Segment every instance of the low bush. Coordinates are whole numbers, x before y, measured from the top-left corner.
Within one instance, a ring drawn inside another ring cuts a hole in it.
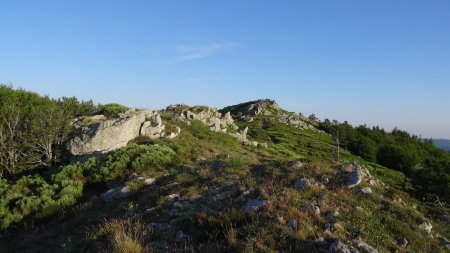
[[[114,103],[109,103],[111,104],[106,104],[102,106],[101,107],[100,114],[102,114],[109,118],[117,117],[117,115],[124,112],[128,110],[129,108],[120,104]]]
[[[33,216],[36,218],[41,218],[54,214],[63,208],[69,206],[74,205],[83,194],[84,185],[87,183],[99,182],[107,180],[112,180],[130,173],[128,170],[134,167],[140,170],[148,170],[152,171],[152,168],[162,169],[166,165],[170,163],[176,152],[165,146],[153,145],[155,146],[136,146],[124,148],[115,151],[102,158],[97,158],[93,157],[83,163],[79,162],[65,166],[56,171],[47,179],[37,175],[30,175],[22,177],[13,184],[4,179],[0,179],[0,217],[0,225],[2,229],[6,229],[12,224],[20,221],[27,216]]]

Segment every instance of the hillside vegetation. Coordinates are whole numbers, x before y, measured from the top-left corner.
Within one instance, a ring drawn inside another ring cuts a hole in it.
[[[450,183],[450,155],[431,144],[398,129],[388,132],[379,128],[357,127],[335,121],[319,121],[313,115],[309,118],[282,110],[273,100],[259,100],[225,108],[219,112],[205,106],[190,107],[185,105],[172,106],[153,115],[148,124],[162,125],[166,134],[158,138],[141,135],[117,149],[74,157],[66,151],[66,142],[76,137],[71,124],[73,118],[103,114],[103,125],[132,119],[127,107],[118,104],[96,105],[91,101],[79,101],[75,98],[50,99],[31,92],[0,86],[0,197],[0,252],[448,252],[450,245],[449,187]],[[100,123],[84,117],[82,130],[93,132]]]

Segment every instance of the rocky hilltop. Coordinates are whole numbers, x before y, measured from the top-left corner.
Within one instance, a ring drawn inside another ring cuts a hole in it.
[[[221,110],[221,112],[226,113],[230,112],[233,116],[247,122],[252,122],[255,116],[270,116],[282,123],[283,123],[301,128],[305,128],[314,129],[314,122],[298,114],[286,111],[280,108],[276,101],[269,99],[261,99],[257,100],[226,107]]]
[[[0,240],[0,252],[281,252],[447,252],[450,248],[450,225],[449,210],[439,198],[433,203],[425,202],[414,196],[404,173],[366,160],[337,145],[333,136],[323,131],[315,120],[284,110],[274,100],[262,99],[226,107],[220,110],[206,106],[172,105],[162,110],[132,109],[110,116],[99,115],[79,117],[71,121],[73,129],[65,145],[71,156],[83,159],[53,168],[41,176],[29,175],[13,183],[0,182],[0,192],[6,196],[0,202],[1,226],[6,229]]]

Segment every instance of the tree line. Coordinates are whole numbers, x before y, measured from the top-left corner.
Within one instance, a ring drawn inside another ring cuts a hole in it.
[[[340,146],[370,162],[375,162],[386,167],[402,172],[412,181],[416,189],[414,193],[423,197],[432,198],[437,196],[446,201],[450,201],[450,154],[439,148],[434,145],[431,139],[422,139],[405,131],[396,128],[389,132],[379,127],[369,127],[365,125],[354,127],[347,122],[340,123],[336,120],[332,121],[326,119],[321,122],[319,127],[326,132],[334,136],[338,133]]]

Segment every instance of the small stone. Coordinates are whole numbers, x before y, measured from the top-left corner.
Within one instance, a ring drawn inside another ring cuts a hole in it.
[[[148,214],[153,212],[157,210],[157,207],[152,207],[147,209],[143,212],[146,214]]]
[[[102,194],[101,196],[105,202],[109,202],[115,199],[120,199],[128,197],[132,192],[131,188],[128,186],[121,186],[109,190]]]
[[[344,230],[344,222],[342,221],[338,221],[340,222],[337,222],[332,225],[334,230],[336,231],[337,230]]]
[[[178,231],[175,238],[175,242],[179,242],[187,240],[190,237],[184,233],[184,232],[180,230],[181,231]]]
[[[179,198],[180,198],[180,194],[179,193],[175,193],[173,194],[167,195],[166,198],[170,200],[175,200]]]
[[[311,204],[306,205],[302,206],[301,210],[306,212],[310,214],[311,215],[320,215],[320,208],[318,206]]]
[[[353,241],[356,245],[357,249],[361,251],[361,252],[368,253],[378,253],[379,251],[370,245],[358,239],[356,239]]]
[[[444,238],[440,238],[440,244],[444,247],[448,249],[450,249],[450,241],[448,239]]]
[[[363,187],[362,189],[361,187],[361,192],[365,194],[368,194],[369,195],[373,193],[372,189],[369,187]]]
[[[407,246],[408,242],[408,240],[406,238],[402,237],[397,240],[397,244],[402,247],[403,247]]]
[[[298,230],[298,224],[297,220],[293,219],[289,221],[287,225],[288,231],[289,234],[292,235]]]
[[[420,223],[419,228],[420,228],[424,230],[429,234],[430,234],[433,226],[429,223],[427,222],[425,222],[421,224]]]
[[[299,161],[295,161],[291,162],[287,165],[290,165],[288,166],[295,169],[299,169],[303,167],[303,164]]]
[[[151,223],[150,226],[160,231],[164,231],[169,229],[170,227],[170,225],[166,223]]]
[[[268,202],[267,200],[251,199],[253,200],[249,200],[246,205],[241,208],[242,211],[247,212],[253,212],[257,211],[264,206],[268,204]]]
[[[147,178],[143,180],[143,181],[145,185],[149,185],[153,184],[156,180],[155,178]]]
[[[293,186],[294,188],[299,189],[306,187],[310,185],[311,185],[311,183],[309,179],[305,178],[301,178],[301,179],[296,180]]]
[[[338,217],[339,216],[339,212],[337,210],[335,211],[327,212],[325,216],[326,219],[328,220],[332,220]]]
[[[445,215],[441,215],[439,218],[440,220],[450,225],[450,216],[443,214]]]

